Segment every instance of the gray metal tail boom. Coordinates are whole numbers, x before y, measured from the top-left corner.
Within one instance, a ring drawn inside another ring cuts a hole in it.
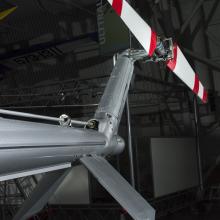
[[[40,123],[27,122],[16,120],[4,119],[0,119],[0,181],[21,177],[27,175],[33,175],[42,172],[46,172],[58,169],[66,163],[68,168],[73,161],[84,155],[97,154],[102,154],[104,150],[104,146],[106,145],[106,137],[97,131],[52,125]]]

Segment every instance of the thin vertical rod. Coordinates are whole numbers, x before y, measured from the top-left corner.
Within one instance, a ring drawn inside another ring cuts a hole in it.
[[[130,110],[129,101],[128,96],[126,102],[127,123],[128,141],[129,158],[130,168],[130,172],[131,184],[135,189],[135,184],[134,167],[134,158],[133,153],[132,138],[131,127]]]
[[[130,30],[129,31],[129,43],[130,51],[132,48],[132,34]],[[131,6],[132,1],[131,3],[131,0],[127,0],[127,1]]]
[[[202,165],[201,157],[200,142],[199,123],[199,114],[198,109],[197,98],[195,95],[193,100],[194,102],[194,114],[195,122],[196,138],[196,149],[197,153],[198,165],[199,181],[200,191],[203,191],[204,188],[203,183]]]

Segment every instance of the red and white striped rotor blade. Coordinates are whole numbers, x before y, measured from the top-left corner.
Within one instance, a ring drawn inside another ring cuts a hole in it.
[[[157,39],[157,35],[156,34],[151,28],[137,13],[127,2],[126,0],[108,0],[108,1],[116,12],[119,15],[126,25],[136,38],[146,51],[150,57],[151,56],[152,56],[156,48]]]
[[[178,47],[176,43],[174,46],[174,58],[171,60],[167,62],[167,64],[168,68],[174,72],[193,92],[205,103],[207,102],[207,92],[202,84],[199,79],[198,74],[194,72],[194,71],[185,57],[179,47]]]
[[[150,56],[152,56],[156,48],[157,40],[157,36],[155,32],[151,28],[137,13],[127,2],[126,0],[108,0],[108,1],[116,12],[121,18],[148,54]],[[178,46],[174,44],[174,58],[168,62],[167,61],[167,66],[200,98],[204,103],[207,102],[207,93],[199,79],[198,74],[195,73],[183,54]]]

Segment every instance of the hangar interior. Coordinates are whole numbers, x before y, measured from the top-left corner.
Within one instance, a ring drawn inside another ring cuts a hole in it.
[[[135,10],[160,36],[171,38],[178,43],[190,64],[195,70],[208,93],[208,103],[202,103],[182,81],[166,67],[164,62],[148,62],[136,61],[134,68],[134,72],[119,129],[119,134],[125,141],[125,150],[120,154],[107,158],[113,167],[147,200],[156,211],[156,219],[167,220],[189,220],[194,219],[215,220],[219,219],[220,191],[220,121],[220,55],[220,0],[128,0]],[[140,49],[141,45],[105,0],[27,0],[3,0],[0,6],[0,117],[9,120],[29,121],[40,124],[57,124],[48,118],[25,117],[12,112],[21,112],[57,118],[65,114],[78,121],[87,121],[93,118],[115,63],[113,57],[129,48]],[[111,219],[120,220],[131,219],[130,215],[124,210],[81,163],[74,163],[72,169],[61,182],[42,210],[29,219],[51,220],[66,219],[88,220],[92,219],[99,220]],[[0,186],[0,219],[5,220],[13,219],[22,204],[31,197],[32,193],[44,177],[44,173],[36,173],[13,179],[1,179]],[[0,141],[2,144],[7,136],[13,139],[0,123]],[[13,160],[8,163],[14,164]],[[15,158],[20,156],[15,154]]]

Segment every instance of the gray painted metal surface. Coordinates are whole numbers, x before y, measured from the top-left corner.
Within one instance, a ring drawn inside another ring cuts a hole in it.
[[[95,114],[95,118],[100,121],[99,130],[102,134],[103,132],[109,140],[115,135],[117,134],[119,125],[124,108],[128,93],[133,73],[134,67],[134,60],[126,56],[127,51],[124,54],[120,55],[114,67],[107,85],[98,107],[98,108]]]
[[[33,169],[46,167],[68,162],[72,162],[80,156],[94,153],[98,154],[103,153],[106,142],[103,134],[93,131],[82,129],[71,128],[45,124],[40,123],[26,122],[16,120],[0,119],[0,176],[16,173],[17,172],[28,171]]]
[[[103,113],[104,112],[116,117],[116,118],[120,118],[124,108],[125,102],[127,98],[127,93],[129,89],[130,84],[133,73],[134,67],[134,62],[131,58],[124,56],[120,56],[118,59],[116,64],[112,72],[104,93],[102,97],[98,108],[96,112],[96,117],[99,118],[99,115]]]
[[[92,157],[84,157],[80,159],[80,160],[97,179],[104,188],[110,193],[135,220],[155,220],[155,211],[137,191],[118,173],[103,157],[94,156]]]
[[[44,208],[50,198],[54,193],[58,187],[69,173],[71,171],[71,167],[70,169],[56,171],[46,174],[45,174],[43,178],[34,190],[31,196],[24,202],[23,206],[16,215],[13,219],[14,220],[25,220],[29,218],[34,215],[42,209]]]
[[[134,59],[129,56],[129,52],[127,51],[120,55],[111,75],[95,115],[95,120],[90,120],[91,129],[99,129],[97,130],[80,129],[29,122],[24,122],[16,120],[0,119],[0,176],[9,175],[15,173],[19,173],[35,169],[44,169],[49,166],[61,165],[66,162],[68,167],[72,161],[79,159],[89,169],[98,180],[109,192],[128,212],[135,220],[155,220],[155,211],[115,169],[105,160],[102,156],[121,152],[124,148],[124,140],[118,136],[118,128],[127,97],[129,88],[133,73],[134,67]],[[22,220],[27,218],[41,210],[47,202],[49,198],[64,178],[65,173],[61,170],[47,174],[46,176],[38,186],[31,197],[25,202],[20,212],[16,215],[15,220]]]
[[[24,113],[22,112],[12,111],[1,109],[0,110],[0,114],[13,116],[22,117],[28,118],[39,119],[51,121],[58,122],[62,121],[61,120],[61,119],[53,117],[46,116],[42,116],[34,114]]]
[[[128,57],[128,53],[126,50],[119,58],[112,72],[108,83],[95,115],[99,122],[99,132],[97,131],[85,129],[79,129],[46,124],[20,121],[16,120],[0,119],[0,176],[8,175],[14,173],[27,171],[38,168],[42,168],[50,166],[57,165],[68,162],[72,162],[82,156],[85,155],[98,154],[96,155],[119,153],[123,150],[124,146],[123,140],[117,136],[117,132],[122,113],[124,108],[134,67],[134,60]]]

